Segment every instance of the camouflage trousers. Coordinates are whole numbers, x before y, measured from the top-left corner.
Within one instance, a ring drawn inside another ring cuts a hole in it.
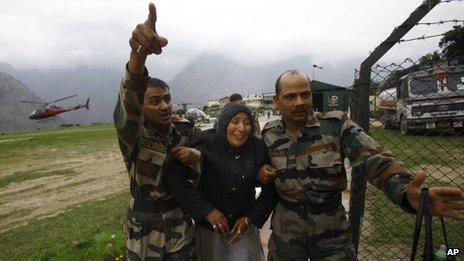
[[[321,214],[313,214],[303,207],[297,211],[289,209],[280,202],[276,207],[271,223],[273,231],[269,240],[268,246],[269,250],[268,256],[268,260],[273,261],[289,260],[296,261],[307,261],[309,257],[311,261],[318,260],[357,260],[352,242],[348,221],[343,207],[340,202],[339,207]]]
[[[126,245],[128,260],[152,260],[156,261],[171,260],[196,260],[194,234],[194,228],[191,219],[182,212],[178,206],[171,207],[171,209],[155,213],[135,208],[133,199],[127,213],[126,231],[127,239]]]

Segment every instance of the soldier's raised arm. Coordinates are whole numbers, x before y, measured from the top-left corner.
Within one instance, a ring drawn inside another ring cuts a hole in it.
[[[118,133],[118,140],[120,148],[127,166],[125,167],[130,168],[130,158],[135,147],[136,143],[136,138],[141,118],[141,114],[147,83],[150,78],[148,75],[148,71],[145,67],[147,56],[154,53],[159,55],[162,51],[162,48],[167,45],[167,40],[163,37],[159,36],[156,31],[156,22],[157,18],[155,5],[150,2],[148,17],[145,22],[137,25],[133,31],[129,43],[131,49],[130,54],[130,58],[128,63],[120,85],[118,99],[113,116],[116,129]]]

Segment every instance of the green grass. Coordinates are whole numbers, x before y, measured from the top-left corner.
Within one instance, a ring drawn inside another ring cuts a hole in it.
[[[415,220],[415,215],[409,214],[404,212],[398,207],[394,205],[385,197],[381,191],[371,188],[370,191],[368,200],[373,204],[370,212],[373,218],[372,224],[375,229],[372,238],[369,240],[375,245],[381,246],[385,244],[392,245],[399,245],[405,248],[410,247],[412,244]],[[463,232],[464,232],[464,222],[459,222],[445,219],[445,223],[447,235],[450,246],[462,249],[464,248]],[[440,222],[438,218],[434,216],[433,221],[433,225],[434,245],[438,247],[439,245],[444,244],[443,236]],[[421,235],[424,236],[424,230],[422,230]]]
[[[34,167],[34,161],[38,160],[47,161],[52,161],[58,158],[71,158],[78,153],[84,154],[90,151],[93,152],[104,148],[108,148],[117,146],[116,132],[114,128],[113,124],[95,124],[91,125],[68,127],[61,127],[52,129],[16,132],[7,133],[0,136],[0,170],[7,168],[11,168],[25,164],[30,167]]]
[[[26,225],[12,229],[0,234],[0,244],[1,260],[112,260],[121,255],[125,255],[125,239],[122,230],[130,194],[126,191],[108,197],[103,200],[91,201],[68,209],[63,213],[56,216],[32,221]],[[115,235],[113,240],[110,235]]]
[[[57,175],[58,176],[71,176],[76,174],[78,173],[71,169],[62,169],[58,170],[50,171],[44,168],[39,169],[27,171],[19,171],[14,173],[13,175],[9,175],[3,178],[0,178],[0,188],[4,187],[14,182],[20,182],[22,181],[44,177]]]
[[[13,228],[0,234],[0,260],[112,260],[121,255],[125,255],[125,237],[122,231],[125,215],[129,200],[129,192],[125,191],[105,198],[101,200],[96,200],[69,207],[56,216],[45,218],[33,219],[24,225]],[[72,167],[68,166],[69,162],[73,162],[73,157],[77,158],[87,153],[100,157],[99,152],[105,152],[117,150],[116,133],[113,124],[95,124],[83,126],[62,127],[51,129],[15,132],[0,135],[0,190],[13,182],[21,182],[49,176],[70,176],[78,174]],[[97,177],[65,184],[58,189],[65,191],[71,187],[84,185],[97,179]],[[7,215],[0,214],[0,218],[13,215],[20,216],[27,214],[30,210],[23,210],[19,209]],[[5,176],[2,172],[10,172]]]
[[[446,134],[442,135],[419,135],[403,136],[399,131],[391,130],[384,130],[380,128],[371,128],[371,135],[381,144],[390,149],[397,158],[401,160],[410,171],[413,172],[420,170],[419,165],[426,166],[437,166],[431,170],[436,173],[427,179],[428,186],[456,186],[464,189],[464,177],[462,173],[453,178],[447,177],[447,173],[450,169],[454,170],[464,165],[464,157],[463,153],[464,143],[464,137]],[[371,218],[369,227],[363,227],[363,229],[372,232],[371,236],[363,240],[366,243],[379,247],[384,245],[401,247],[398,249],[409,249],[412,243],[415,220],[415,215],[407,214],[389,201],[383,192],[369,186],[366,201],[370,203],[369,214]],[[447,230],[447,234],[450,246],[464,249],[464,222],[458,222],[450,220],[445,220]],[[438,218],[434,218],[433,225],[434,245],[437,249],[444,242],[440,223]],[[385,257],[389,256],[394,257],[397,253],[384,253]],[[422,230],[422,238],[425,232]],[[447,166],[447,170],[443,169]]]
[[[464,147],[464,136],[454,136],[445,134],[441,135],[413,135],[405,136],[396,130],[384,130],[381,128],[371,128],[370,134],[374,138],[381,144],[391,150],[396,157],[402,160],[406,167],[410,168],[420,164],[439,164],[454,168],[462,166],[464,161],[463,149]]]
[[[129,193],[125,192],[69,208],[65,212],[53,217],[32,220],[27,224],[0,234],[0,260],[114,260],[114,257],[124,254],[124,239],[122,228],[128,203]],[[94,152],[117,149],[116,133],[112,124],[98,124],[85,126],[58,128],[47,130],[16,132],[0,135],[0,189],[11,183],[54,175],[74,175],[73,171],[55,160],[69,159],[81,153]],[[462,167],[464,160],[464,136],[403,136],[397,131],[384,130],[379,128],[371,128],[371,134],[375,139],[388,148],[412,171],[416,171],[418,165],[426,165],[447,166],[453,168]],[[363,228],[373,232],[367,242],[373,246],[396,245],[406,248],[411,245],[412,236],[415,219],[413,215],[407,214],[389,201],[381,191],[370,188],[367,194],[371,206],[369,210],[370,220],[370,227]],[[446,221],[451,245],[464,249],[464,241],[461,237],[464,233],[464,223]],[[464,178],[459,179],[427,180],[430,185],[449,185],[451,181],[455,184],[462,186]],[[435,220],[434,229],[436,236],[435,244],[441,244],[440,230]],[[90,182],[89,179],[64,185],[61,189]],[[2,177],[1,172],[7,170],[14,174]],[[37,167],[36,163],[45,163],[45,167]],[[27,167],[16,170],[19,165]],[[59,166],[61,171],[52,169]],[[114,233],[115,239],[110,238]]]

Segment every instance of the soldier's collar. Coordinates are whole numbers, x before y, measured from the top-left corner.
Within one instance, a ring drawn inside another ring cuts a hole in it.
[[[320,125],[320,124],[315,112],[311,109],[306,122],[305,127],[309,128],[312,127],[319,127]]]

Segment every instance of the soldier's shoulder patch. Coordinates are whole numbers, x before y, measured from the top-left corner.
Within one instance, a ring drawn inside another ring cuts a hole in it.
[[[348,115],[346,111],[334,110],[335,111],[321,112],[316,114],[316,116],[320,119],[337,119],[343,121],[347,119],[348,117]]]

